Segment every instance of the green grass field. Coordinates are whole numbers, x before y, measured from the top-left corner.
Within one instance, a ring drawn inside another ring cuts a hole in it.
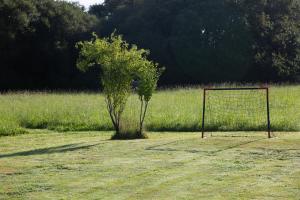
[[[0,199],[147,199],[292,199],[300,199],[300,86],[272,86],[270,92],[271,126],[275,137],[268,139],[265,131],[266,123],[265,95],[259,92],[245,93],[212,93],[208,94],[206,126],[209,130],[206,139],[200,139],[202,103],[202,88],[179,88],[157,91],[153,97],[146,120],[146,126],[149,136],[148,140],[110,141],[112,126],[106,108],[103,95],[97,93],[19,92],[0,94],[0,137],[0,147]],[[122,122],[129,127],[134,126],[138,119],[138,100],[136,95],[131,95]]]
[[[106,108],[103,95],[95,93],[81,93],[21,92],[13,93],[0,94],[0,135],[11,135],[24,133],[30,129],[46,129],[58,131],[105,131],[112,130],[112,126]],[[148,131],[200,131],[200,127],[202,107],[202,91],[200,87],[198,88],[183,88],[164,90],[155,93],[151,102],[148,114],[146,118],[146,127]],[[266,122],[265,113],[261,111],[261,107],[264,100],[257,102],[252,101],[248,102],[249,98],[240,98],[234,97],[233,101],[229,104],[224,101],[222,101],[225,93],[218,93],[219,98],[212,100],[218,109],[214,111],[213,122],[208,121],[207,127],[213,131],[240,131],[255,130],[260,131],[265,130],[265,126]],[[271,86],[270,92],[271,124],[273,131],[300,131],[300,85],[296,86]],[[138,100],[137,96],[132,95],[128,102],[125,114],[123,118],[126,123],[138,121]],[[228,105],[232,105],[235,112],[228,112]],[[262,98],[264,98],[263,94],[256,93]],[[239,107],[234,107],[238,103]]]
[[[200,139],[200,133],[149,133],[149,140],[113,141],[109,140],[112,132],[57,133],[43,130],[30,134],[4,137],[0,137],[0,199],[6,200],[15,199],[115,199],[268,199],[280,200],[299,199],[300,195],[300,133],[276,133],[277,138],[267,139],[265,133],[261,132],[249,133],[214,133],[212,138]]]

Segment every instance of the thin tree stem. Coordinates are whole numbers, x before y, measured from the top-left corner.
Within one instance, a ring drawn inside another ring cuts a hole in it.
[[[148,101],[145,102],[145,107],[144,108],[142,117],[140,123],[140,132],[142,133],[143,126],[146,114],[148,106]],[[141,111],[142,113],[142,110]]]
[[[143,97],[140,98],[141,102],[140,113],[140,118],[139,122],[140,126],[140,131],[139,129],[141,135],[142,131],[143,125],[142,119],[143,111],[144,104],[144,100],[141,98]]]

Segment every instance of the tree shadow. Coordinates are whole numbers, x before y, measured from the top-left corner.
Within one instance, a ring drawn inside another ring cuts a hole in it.
[[[70,144],[59,146],[51,147],[47,148],[43,148],[26,151],[19,152],[7,154],[0,154],[0,159],[3,158],[15,157],[20,156],[28,156],[37,155],[50,154],[59,153],[63,153],[71,151],[75,151],[83,149],[88,149],[95,146],[96,146],[102,143],[100,143],[89,145],[83,145],[83,143],[73,143],[75,144]]]

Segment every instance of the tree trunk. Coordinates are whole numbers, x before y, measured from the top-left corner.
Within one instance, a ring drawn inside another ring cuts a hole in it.
[[[147,103],[146,101],[144,105],[144,101],[142,98],[141,102],[140,117],[140,131],[139,129],[141,136],[143,131],[143,126],[147,110],[148,106],[148,101]]]

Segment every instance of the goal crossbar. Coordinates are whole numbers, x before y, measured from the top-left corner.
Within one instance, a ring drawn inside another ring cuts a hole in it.
[[[203,102],[202,121],[202,138],[206,137],[205,136],[205,120],[206,102],[206,95],[207,91],[236,91],[241,90],[239,91],[254,90],[264,90],[266,95],[266,105],[267,117],[266,115],[267,123],[267,128],[268,138],[271,138],[271,130],[270,115],[269,96],[269,88],[267,87],[245,87],[241,88],[204,88],[203,91]]]

